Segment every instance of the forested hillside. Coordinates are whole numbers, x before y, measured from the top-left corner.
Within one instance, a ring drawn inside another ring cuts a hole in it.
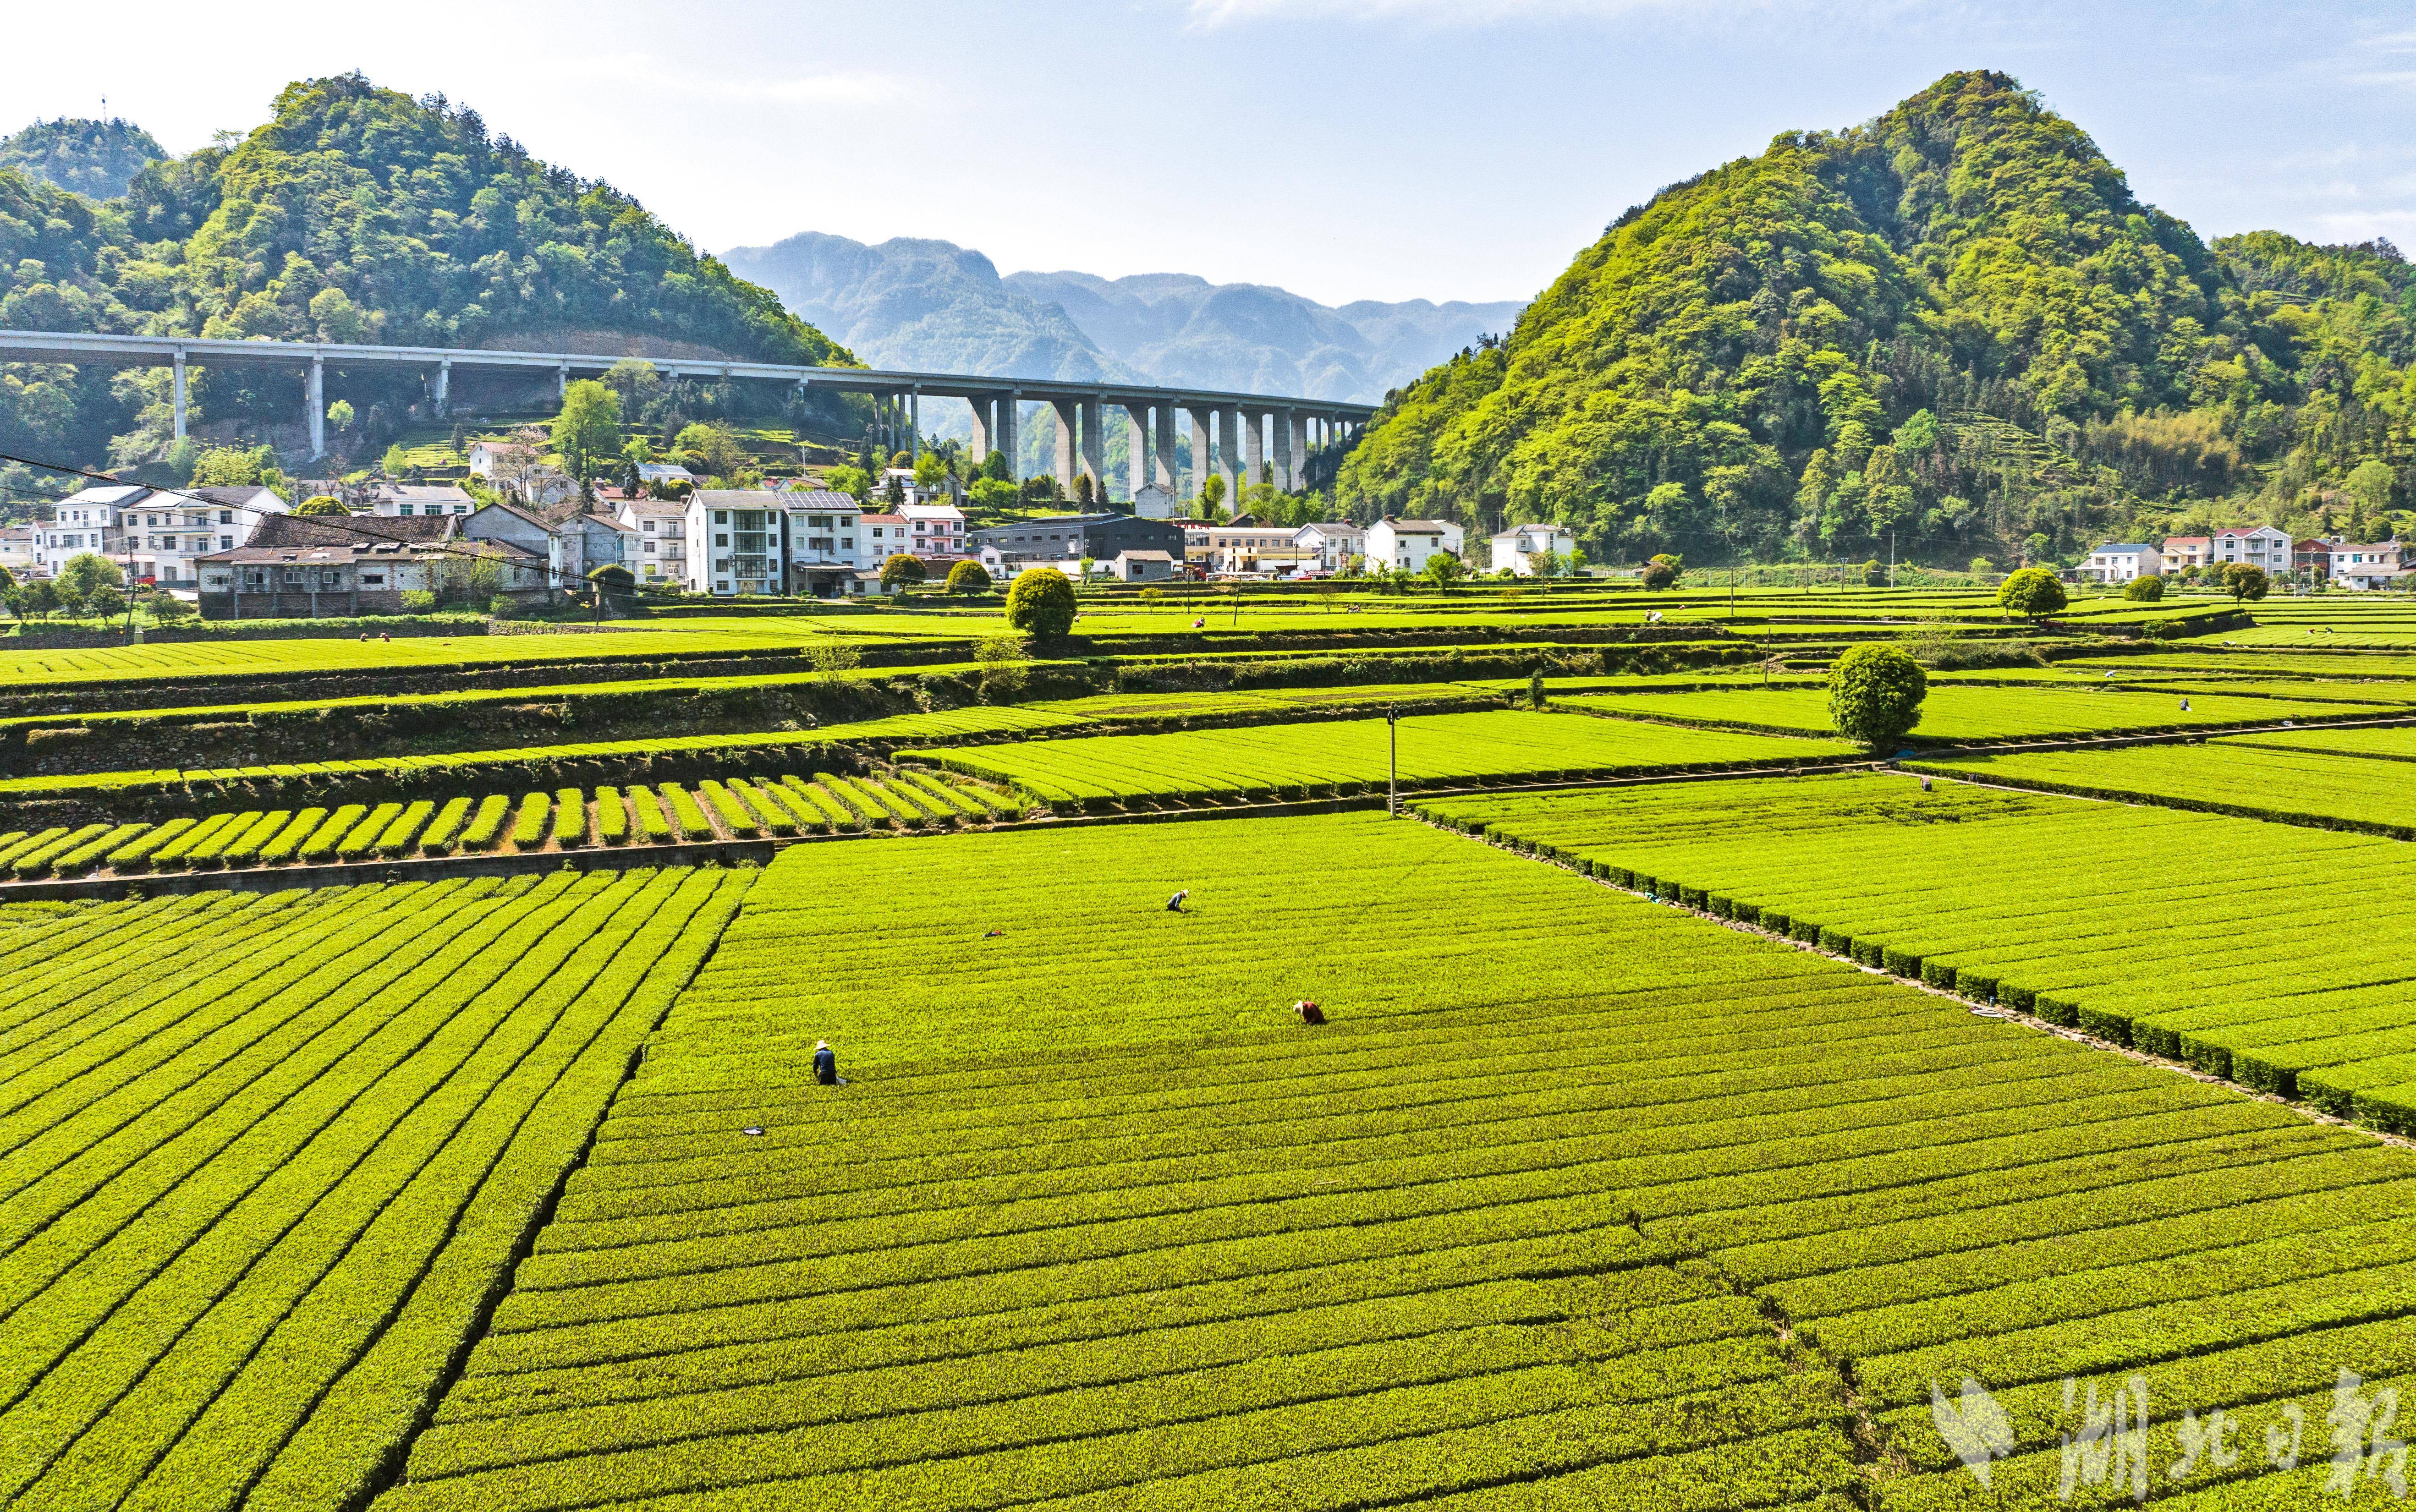
[[[0,168],[15,168],[53,185],[97,199],[112,199],[123,194],[133,177],[148,164],[168,156],[157,141],[138,126],[116,117],[106,120],[62,118],[34,123],[0,141]]]
[[[491,133],[476,112],[435,97],[415,100],[354,74],[294,83],[279,97],[271,119],[229,149],[214,147],[144,168],[122,198],[101,204],[0,168],[0,325],[426,344],[506,345],[573,332],[585,340],[822,365],[853,358],[761,288],[740,280],[611,186],[536,160],[512,140]],[[164,447],[166,417],[155,380],[22,368],[0,370],[0,440],[7,449],[86,461],[139,461]],[[194,388],[198,419],[262,424],[298,417],[298,379],[203,370]],[[354,400],[389,418],[417,395],[414,385]]]
[[[2140,202],[2087,135],[2002,73],[1955,73],[1872,122],[1846,131],[1783,134],[1760,156],[1722,165],[1624,213],[1528,309],[1503,341],[1478,343],[1395,393],[1336,484],[1352,513],[1442,514],[1483,525],[1543,517],[1570,522],[1595,555],[1857,559],[1887,550],[1936,561],[2069,555],[2093,537],[2253,517],[2378,534],[2411,495],[2409,327],[2416,277],[2389,244],[2318,249],[2267,232],[2204,245],[2189,226]]]

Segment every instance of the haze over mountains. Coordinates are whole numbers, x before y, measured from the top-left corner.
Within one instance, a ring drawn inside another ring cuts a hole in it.
[[[869,246],[842,236],[808,232],[768,246],[733,249],[723,259],[738,276],[774,290],[790,310],[876,366],[936,370],[984,371],[1036,378],[1098,378],[1371,401],[1482,336],[1509,329],[1521,303],[1355,302],[1336,309],[1275,287],[1215,283],[1189,274],[1150,274],[1110,280],[1081,272],[1018,272],[1002,277],[985,254],[944,241],[898,238]]]

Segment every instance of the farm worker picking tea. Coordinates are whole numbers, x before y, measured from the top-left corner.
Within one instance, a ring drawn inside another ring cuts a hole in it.
[[[823,1085],[840,1085],[844,1083],[837,1073],[836,1055],[827,1040],[819,1040],[813,1059],[814,1077],[817,1082]]]
[[[1167,912],[1185,913],[1184,904],[1188,896],[1188,889],[1183,889],[1176,892],[1170,900],[1167,905]]]

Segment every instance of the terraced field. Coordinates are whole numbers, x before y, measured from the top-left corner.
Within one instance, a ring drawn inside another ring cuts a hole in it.
[[[897,756],[1009,785],[1040,803],[1073,809],[1131,799],[1309,798],[1384,787],[1394,748],[1386,721],[1369,719],[1138,735],[1074,737],[974,748],[964,751],[900,750]],[[1674,730],[1556,712],[1503,711],[1403,717],[1397,730],[1398,775],[1404,788],[1473,779],[1549,779],[1684,770],[1716,766],[1784,765],[1849,756],[1854,748],[1834,741],[1780,738],[1707,730]]]
[[[914,769],[890,773],[707,779],[690,788],[675,781],[506,794],[218,812],[197,818],[0,832],[0,876],[22,881],[45,878],[134,877],[151,873],[489,853],[508,854],[678,842],[747,840],[818,834],[952,827],[1022,817],[1021,806],[996,793]]]
[[[1908,745],[1948,744],[2076,735],[2108,734],[2375,717],[2373,711],[2348,704],[2214,693],[2047,687],[1974,687],[1950,682],[1931,687]],[[1825,688],[1740,688],[1682,693],[1604,693],[1571,696],[1566,703],[1613,716],[1780,733],[1824,734],[1834,732]]]
[[[2227,1088],[2110,1056],[1668,911],[1423,824],[1346,816],[1017,834],[791,852],[766,873],[624,1093],[382,1512],[557,1507],[1155,1508],[1945,1506],[2057,1504],[2068,1373],[2110,1389],[2144,1376],[2156,1416],[2141,1445],[2160,1470],[2183,1459],[2176,1427],[2224,1408],[2246,1447],[2294,1411],[2321,1427],[2341,1366],[2383,1383],[2410,1378],[2416,1157]],[[2009,1414],[1989,1495],[1939,1433],[1929,1388],[1972,1375]],[[2226,1465],[2200,1455],[2158,1490],[2236,1483],[2269,1468],[2252,1449]],[[849,1085],[813,1087],[806,1061],[818,1037],[838,1043]],[[2126,1503],[2102,1459],[2070,1504]],[[1311,1030],[1286,1008],[1314,997],[1331,1022]]]
[[[2324,827],[2357,828],[2400,839],[2416,839],[2416,809],[2409,805],[2412,774],[2403,763],[2416,760],[2416,729],[2332,731],[2313,737],[2288,733],[2215,738],[2197,745],[2161,745],[2106,750],[2060,750],[1940,758],[1906,764],[1913,770],[2091,797],[2108,797]],[[2295,743],[2309,737],[2319,743],[2311,747]]]
[[[0,934],[0,1499],[14,1506],[340,1506],[372,1484],[409,1436],[657,1020],[707,952],[754,873],[688,870],[185,898],[26,915]]]
[[[2395,927],[2374,928],[2370,904],[2416,885],[2416,856],[2404,842],[2230,818],[1941,783],[1925,794],[1909,778],[1848,775],[1622,790],[1436,799],[1418,806],[1436,820],[1548,849],[1626,885],[1744,917],[1897,974],[2191,1062],[2203,1070],[2390,1129],[2416,1133],[2416,1007]],[[2312,937],[2327,942],[2319,951],[2292,945]]]

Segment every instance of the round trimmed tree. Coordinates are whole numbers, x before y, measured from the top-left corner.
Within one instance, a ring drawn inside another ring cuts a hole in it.
[[[292,512],[297,516],[324,516],[349,515],[351,511],[336,496],[321,494],[310,497],[294,507]]]
[[[991,587],[991,580],[985,567],[978,562],[967,560],[957,563],[950,569],[945,582],[945,589],[949,594],[969,595],[986,592]]]
[[[2009,612],[2032,620],[2063,609],[2069,600],[2062,585],[2054,575],[2040,567],[2026,567],[2010,574],[2000,588],[1999,605]]]
[[[909,586],[925,582],[928,575],[926,567],[920,559],[910,553],[897,553],[887,558],[880,571],[880,582],[884,590],[894,590],[901,586]]]
[[[2161,600],[2165,592],[2165,582],[2161,576],[2151,574],[2134,578],[2124,585],[2123,597],[2126,600],[2152,602]]]
[[[1893,751],[1905,734],[1917,725],[1926,688],[1926,673],[1918,661],[1895,645],[1865,644],[1853,647],[1837,657],[1830,675],[1830,711],[1836,733],[1879,752]]]
[[[1069,632],[1077,612],[1077,597],[1072,582],[1054,567],[1034,567],[1016,576],[1006,599],[1006,616],[1010,627],[1045,643],[1061,639]]]

